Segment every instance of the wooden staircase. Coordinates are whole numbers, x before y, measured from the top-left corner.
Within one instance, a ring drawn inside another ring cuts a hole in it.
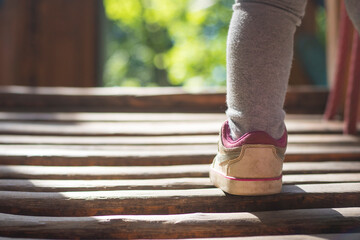
[[[286,121],[289,134],[289,143],[284,170],[284,184],[282,193],[270,196],[252,197],[231,196],[214,187],[208,179],[208,166],[216,152],[219,128],[224,120],[224,93],[210,92],[203,94],[191,94],[169,88],[165,93],[157,90],[119,90],[3,87],[0,91],[0,236],[5,238],[34,238],[41,239],[72,238],[124,239],[131,238],[168,238],[281,239],[360,239],[360,137],[342,135],[342,121],[323,122],[321,115],[299,114],[300,109],[316,114],[323,103],[309,104],[324,97],[324,93],[313,91],[289,91],[287,103],[288,112],[299,113],[288,115]],[[307,99],[296,107],[295,99],[300,98]]]

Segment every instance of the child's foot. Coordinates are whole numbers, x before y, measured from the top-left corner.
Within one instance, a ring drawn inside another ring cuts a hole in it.
[[[246,133],[242,137],[235,141],[231,137],[227,120],[223,125],[220,133],[220,137],[218,149],[218,153],[214,159],[210,169],[210,178],[213,184],[221,189],[225,192],[236,195],[267,195],[279,193],[282,187],[282,168],[287,142],[287,132],[278,140],[273,138],[265,132],[259,131]]]

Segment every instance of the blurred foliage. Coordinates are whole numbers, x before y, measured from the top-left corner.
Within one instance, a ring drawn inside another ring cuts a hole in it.
[[[317,33],[316,31],[317,36],[316,36],[318,40],[324,47],[325,49],[326,43],[326,10],[324,6],[320,6],[317,8],[316,15],[316,21]]]
[[[218,86],[225,85],[226,36],[232,12],[232,5],[235,0],[104,0],[104,4],[106,15],[110,22],[107,44],[107,58],[104,71],[104,86],[167,86],[171,85],[191,87]]]
[[[104,69],[103,82],[105,86],[183,86],[193,89],[209,86],[224,86],[226,81],[226,40],[228,28],[232,13],[232,5],[235,0],[103,0],[106,16],[108,20],[106,59]],[[300,51],[303,55],[302,62],[309,63],[305,67],[308,72],[316,72],[315,78],[326,82],[325,67],[325,55],[320,51],[325,51],[326,15],[322,0],[314,0],[318,6],[316,16],[317,34],[311,38],[316,38],[316,46],[307,39],[297,39],[299,47],[303,47]],[[317,62],[323,63],[321,68],[311,62],[309,58]]]

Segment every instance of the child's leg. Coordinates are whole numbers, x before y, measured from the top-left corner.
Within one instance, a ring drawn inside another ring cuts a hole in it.
[[[359,34],[360,32],[360,1],[358,0],[345,0],[345,5],[349,16],[358,32]]]
[[[247,132],[259,130],[267,132],[276,139],[281,137],[284,131],[284,114],[283,107],[293,54],[293,38],[296,27],[299,25],[304,14],[306,0],[236,0],[229,30],[227,48],[227,100],[228,108],[227,113],[232,136],[235,139]]]

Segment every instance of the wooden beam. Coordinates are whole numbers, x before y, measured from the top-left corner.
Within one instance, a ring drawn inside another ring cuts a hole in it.
[[[22,111],[26,112],[35,109],[38,111],[66,111],[74,112],[78,111],[103,112],[210,112],[224,113],[226,109],[225,102],[225,90],[217,88],[206,89],[201,92],[193,93],[185,91],[180,88],[98,88],[36,88],[13,86],[0,87],[0,109],[11,111]],[[289,88],[286,98],[285,105],[286,113],[301,113],[322,114],[324,109],[327,97],[328,91],[322,88],[304,87]]]
[[[308,235],[310,234],[305,235],[305,234],[284,235],[262,236],[240,237],[229,237],[210,238],[213,240],[325,240],[323,239],[332,240],[358,240],[360,237],[360,233],[335,233],[333,234],[316,234]]]
[[[34,166],[0,165],[0,178],[5,179],[80,179],[84,180],[105,179],[146,179],[169,178],[192,177],[208,177],[209,168],[209,164],[202,164],[198,165],[184,165],[162,166],[135,166],[131,165],[123,166],[72,166]],[[340,161],[338,162],[295,162],[284,163],[283,172],[285,174],[313,174],[336,173],[360,173],[360,162],[350,162]]]
[[[216,153],[216,144],[201,144],[199,145],[187,145],[184,151],[184,145],[149,145],[143,146],[139,145],[103,146],[59,145],[0,145],[0,164],[5,165],[35,165],[58,166],[84,166],[88,165],[111,166],[128,166],[173,165],[196,164],[210,164]],[[326,161],[357,161],[360,157],[360,148],[356,145],[343,145],[307,144],[289,144],[285,158],[285,162],[303,162]]]
[[[58,193],[34,192],[0,191],[0,211],[4,213],[45,216],[85,216],[127,214],[175,214],[197,212],[228,212],[251,211],[262,211],[288,209],[295,209],[335,207],[359,207],[360,189],[360,183],[335,183],[331,184],[284,185],[281,194],[255,197],[231,196],[226,194],[219,189],[197,189],[175,190],[136,190],[73,192],[56,192]]]
[[[95,145],[99,146],[104,145],[110,146],[129,145],[188,145],[207,145],[216,144],[219,138],[218,134],[214,135],[199,135],[165,136],[50,136],[28,135],[0,135],[0,144],[17,145],[65,145]],[[288,141],[290,145],[295,144],[301,144],[308,145],[308,144],[336,146],[343,145],[356,145],[360,144],[360,137],[356,136],[337,134],[290,134],[288,137]]]
[[[174,189],[193,189],[210,188],[214,187],[209,178],[208,177],[200,178],[199,177],[183,178],[177,178],[149,179],[135,179],[113,180],[74,180],[70,179],[66,180],[13,179],[0,179],[0,191],[7,191],[40,192],[54,192],[77,191],[99,191],[122,190],[151,190]],[[291,174],[283,176],[283,184],[286,185],[292,184],[333,183],[360,182],[360,173],[326,173],[324,174]]]
[[[0,134],[42,135],[75,136],[157,136],[180,135],[201,135],[218,134],[223,121],[219,120],[211,121],[163,121],[153,122],[149,121],[125,122],[82,122],[51,121],[41,124],[36,121],[4,121],[0,121]],[[306,133],[310,134],[323,133],[341,133],[343,125],[341,121],[335,121],[327,122],[320,119],[286,119],[285,121],[287,128],[289,134],[298,133]]]
[[[124,215],[116,216],[78,217],[35,217],[4,214],[0,214],[0,232],[1,236],[22,237],[51,238],[153,238],[179,238],[248,236],[259,235],[294,234],[317,234],[327,232],[334,232],[343,233],[359,230],[360,212],[360,208],[324,208],[320,209],[307,209],[276,211],[259,212],[227,213],[196,213],[180,215],[128,216]]]
[[[210,121],[221,122],[227,119],[225,113],[119,113],[111,113],[107,112],[103,113],[79,112],[74,113],[62,112],[0,112],[0,121],[25,121],[48,122],[118,122],[182,122],[180,121],[189,122]]]

